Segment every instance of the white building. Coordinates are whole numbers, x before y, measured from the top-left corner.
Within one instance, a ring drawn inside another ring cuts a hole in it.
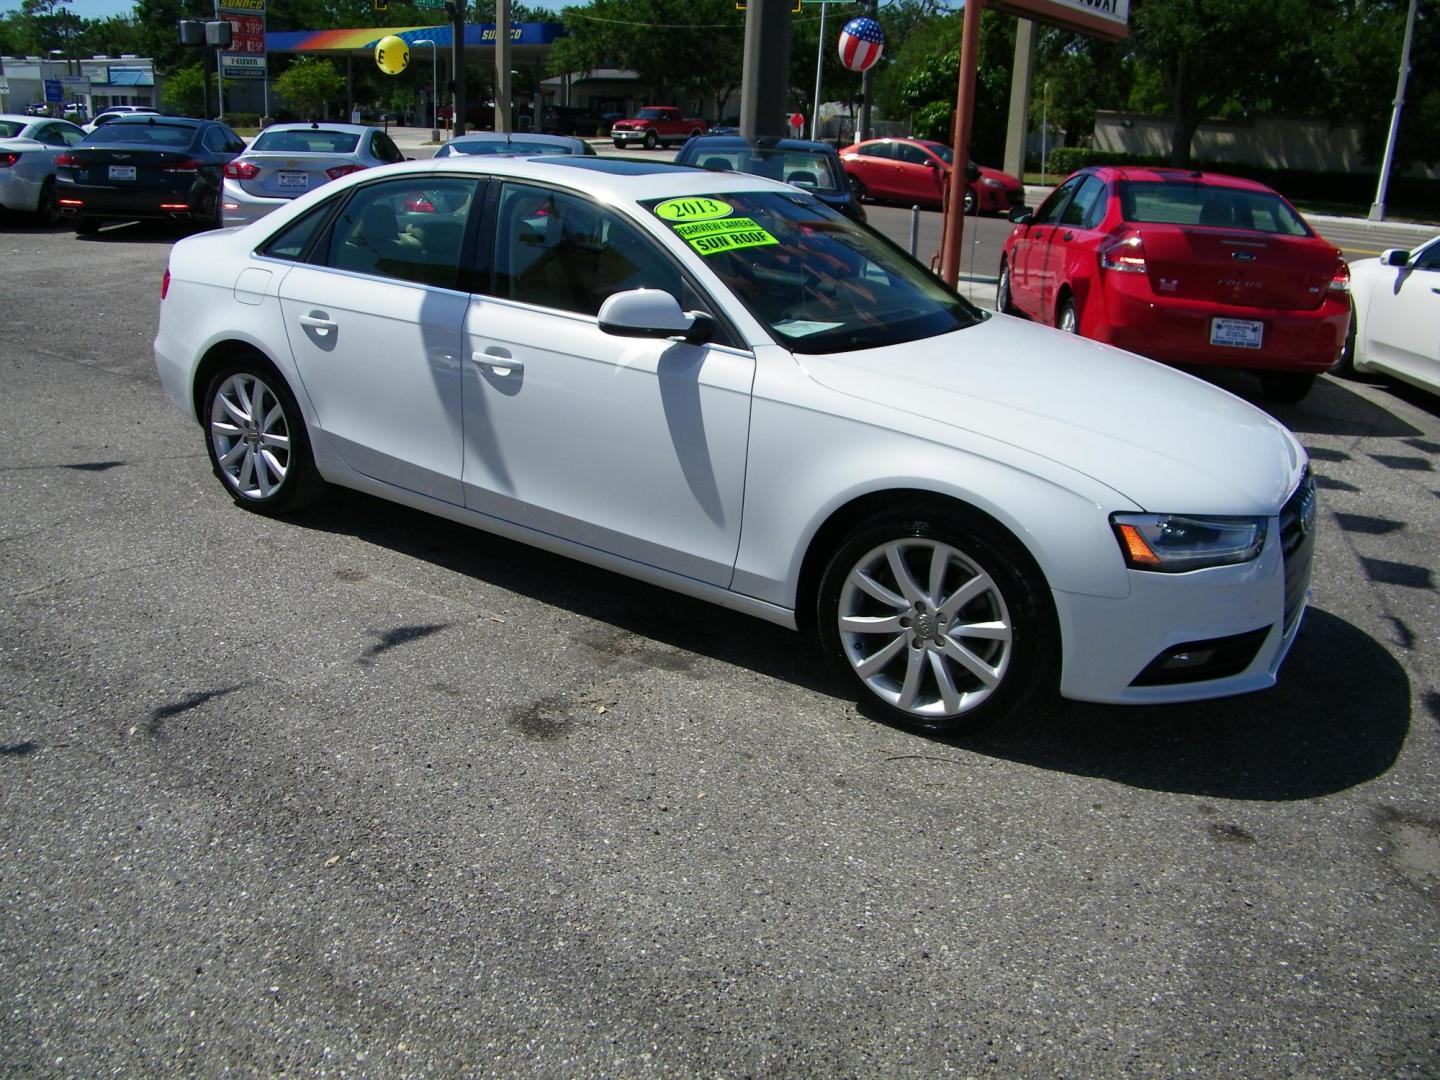
[[[98,56],[86,59],[66,59],[56,55],[48,57],[0,57],[0,88],[8,88],[0,96],[0,112],[23,113],[32,104],[46,102],[46,81],[60,83],[60,102],[51,102],[57,112],[79,102],[90,117],[114,105],[127,104],[160,108],[152,59],[125,54],[118,57]]]

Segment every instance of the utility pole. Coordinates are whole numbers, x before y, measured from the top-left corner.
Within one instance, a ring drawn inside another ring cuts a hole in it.
[[[766,135],[782,137],[787,134],[786,110],[789,77],[789,49],[791,32],[789,0],[748,0],[746,10],[741,93],[741,134],[749,138]]]
[[[494,125],[496,132],[510,132],[512,128],[511,95],[511,70],[510,66],[511,48],[511,15],[510,0],[496,0],[495,80]],[[538,114],[535,119],[538,129]]]
[[[447,0],[446,9],[452,19],[452,99],[453,137],[458,137],[464,133],[466,100],[465,79],[465,22],[468,0]]]
[[[862,141],[872,138],[871,105],[873,94],[874,64],[862,74],[862,97],[855,141]],[[878,0],[869,0],[868,14],[870,18],[878,20]]]
[[[1404,101],[1410,64],[1411,48],[1417,8],[1417,0],[1410,0],[1398,77],[1396,94],[1393,105],[1392,114],[1375,200],[1368,214],[1369,220],[1383,221],[1385,217],[1385,203]]]

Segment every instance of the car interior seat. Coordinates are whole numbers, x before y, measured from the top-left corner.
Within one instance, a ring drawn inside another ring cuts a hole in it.
[[[715,157],[713,156],[706,159],[701,163],[704,169],[718,171],[733,171],[733,165],[729,159],[722,157]]]
[[[793,185],[813,188],[818,186],[818,181],[816,176],[813,172],[807,171],[794,171],[787,178],[787,182]]]
[[[1203,226],[1226,227],[1232,227],[1235,223],[1235,208],[1233,202],[1227,197],[1221,196],[1209,199],[1202,206],[1199,218],[1199,224]]]

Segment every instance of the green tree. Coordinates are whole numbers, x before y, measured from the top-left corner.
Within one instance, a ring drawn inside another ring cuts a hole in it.
[[[160,95],[162,104],[167,112],[179,115],[202,117],[206,115],[206,80],[201,64],[197,63],[181,69],[173,74],[166,80]]]
[[[327,103],[343,98],[346,89],[345,80],[333,67],[328,60],[306,58],[293,63],[287,71],[273,82],[275,92],[304,116],[314,119],[323,119]]]

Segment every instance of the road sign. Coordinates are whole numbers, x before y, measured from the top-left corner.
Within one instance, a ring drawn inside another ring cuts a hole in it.
[[[416,8],[430,8],[443,9],[446,5],[446,0],[414,0]]]
[[[8,79],[0,78],[0,95],[8,95],[10,92],[10,88]]]
[[[64,101],[63,92],[63,86],[61,80],[57,79],[44,79],[44,96],[46,102],[57,103]]]
[[[222,73],[225,77],[260,78],[265,76],[267,67],[265,57],[234,53],[221,53],[221,60]]]

